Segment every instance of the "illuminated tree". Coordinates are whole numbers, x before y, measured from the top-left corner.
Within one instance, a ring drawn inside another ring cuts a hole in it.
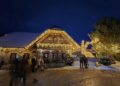
[[[120,53],[120,48],[119,50],[120,46],[120,21],[117,19],[110,17],[105,17],[101,19],[96,22],[94,29],[89,35],[92,41],[91,41],[93,48],[96,52],[98,55],[104,55],[102,54],[107,55],[115,55],[119,53]]]

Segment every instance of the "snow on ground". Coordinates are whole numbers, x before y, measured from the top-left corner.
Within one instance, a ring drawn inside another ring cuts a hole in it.
[[[101,70],[107,70],[112,71],[116,71],[116,69],[110,66],[106,66],[102,65],[98,67],[96,67],[96,69]]]
[[[117,62],[117,63],[110,66],[107,66],[101,65],[97,67],[96,68],[95,62],[96,62],[95,58],[90,58],[88,59],[89,69],[105,70],[114,71],[120,71],[120,62]],[[69,68],[76,69],[76,68],[80,68],[79,65],[80,65],[79,60],[75,60],[71,68],[70,66]],[[66,68],[68,68],[67,66]]]
[[[91,69],[95,69],[96,68],[95,64],[96,60],[94,58],[90,58],[88,62],[90,70]],[[72,66],[73,67],[78,67],[79,69],[80,64],[79,60],[75,60]]]
[[[110,66],[116,69],[116,71],[120,71],[120,62],[116,61],[116,64],[113,64]]]

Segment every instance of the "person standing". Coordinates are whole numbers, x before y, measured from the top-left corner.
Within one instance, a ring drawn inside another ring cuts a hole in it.
[[[38,63],[38,69],[39,67],[41,71],[44,71],[44,62],[42,58],[40,56],[37,61],[38,61],[37,65]]]
[[[84,66],[86,70],[88,67],[88,59],[84,54]]]
[[[10,81],[9,86],[13,86],[16,76],[16,71],[15,67],[16,69],[15,65],[16,67],[15,62],[15,55],[11,55],[10,58],[10,62],[9,60],[10,64],[9,72],[10,74]]]
[[[41,57],[39,56],[37,60],[37,68],[39,69],[41,61]]]
[[[23,57],[20,63],[19,68],[19,73],[18,71],[19,78],[21,78],[23,85],[24,86],[26,86],[27,73],[27,72],[29,68],[28,67],[28,57],[25,55],[23,55]]]
[[[32,72],[35,72],[35,69],[37,61],[35,56],[33,56],[32,58],[32,62],[31,69],[32,67]]]
[[[44,60],[41,58],[40,66],[40,70],[43,71],[44,71],[45,67],[44,64]]]
[[[82,54],[80,57],[80,68],[83,68],[84,64],[84,56]]]
[[[10,81],[9,86],[14,86],[12,85],[17,84],[16,79],[17,81],[19,69],[19,65],[20,61],[19,58],[16,53],[15,53],[11,55],[10,58]]]
[[[2,57],[0,60],[0,70],[1,68],[4,64],[4,61]]]

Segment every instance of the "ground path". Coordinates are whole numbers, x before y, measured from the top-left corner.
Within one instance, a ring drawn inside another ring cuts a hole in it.
[[[89,60],[89,69],[83,69],[85,70],[79,69],[79,61],[75,61],[73,64],[73,66],[69,66],[60,68],[55,68],[47,69],[43,72],[39,72],[38,70],[38,72],[29,74],[27,78],[27,86],[120,86],[120,73],[119,71],[115,72],[116,71],[110,71],[113,70],[115,68],[119,69],[120,68],[120,64],[118,63],[115,65],[107,67],[103,66],[97,67],[95,65],[95,61],[93,60]],[[9,75],[8,71],[2,70],[0,70],[0,86],[8,86],[10,78]],[[33,80],[34,78],[38,80],[36,84],[37,85],[33,85]],[[103,68],[105,70],[100,70]],[[95,69],[99,68],[98,69],[98,70]]]
[[[29,75],[27,81],[27,86],[34,86],[33,83],[32,84],[34,78],[36,78],[38,80],[36,84],[38,84],[35,86],[120,86],[120,73],[118,72],[105,71],[97,70],[88,70],[90,69],[80,70],[76,69],[72,70],[57,68],[59,69],[50,69],[46,70],[43,72],[39,72],[32,74]],[[0,86],[8,86],[9,78],[8,72],[4,71],[3,71],[1,72],[0,73]]]

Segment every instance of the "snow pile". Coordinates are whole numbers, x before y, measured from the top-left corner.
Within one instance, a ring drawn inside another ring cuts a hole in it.
[[[110,66],[106,66],[102,65],[98,67],[96,67],[96,69],[101,70],[112,70],[114,69]]]

